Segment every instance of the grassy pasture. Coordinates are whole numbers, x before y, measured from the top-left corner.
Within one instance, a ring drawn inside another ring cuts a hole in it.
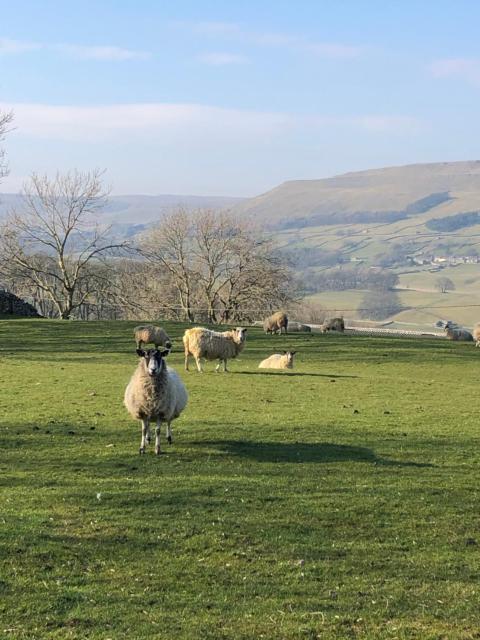
[[[210,362],[204,375],[182,372],[190,393],[190,406],[174,426],[174,444],[158,459],[151,451],[139,457],[140,430],[122,407],[123,390],[136,363],[130,322],[90,323],[33,320],[0,321],[0,637],[15,639],[252,639],[377,638],[461,639],[479,638],[480,513],[478,476],[480,457],[478,374],[480,353],[472,345],[439,341],[311,335],[265,336],[251,328],[246,349],[229,374],[215,374]],[[275,349],[297,348],[297,367],[292,373],[259,371],[256,364]],[[170,362],[182,371],[181,325],[166,326],[176,342]]]

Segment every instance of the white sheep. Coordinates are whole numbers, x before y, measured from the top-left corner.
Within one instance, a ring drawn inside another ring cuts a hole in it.
[[[137,349],[141,349],[144,343],[154,343],[156,350],[161,346],[171,350],[172,346],[172,343],[169,337],[163,328],[155,325],[141,325],[134,328],[134,335]]]
[[[473,338],[475,341],[475,346],[478,347],[480,346],[480,323],[477,323],[474,328],[473,331]]]
[[[170,353],[168,349],[163,350],[151,349],[147,351],[137,349],[140,360],[125,391],[124,404],[132,417],[141,421],[142,425],[142,435],[140,449],[141,454],[145,453],[145,447],[150,441],[150,420],[156,420],[155,454],[160,455],[160,428],[162,420],[167,423],[167,439],[170,445],[172,441],[171,421],[178,417],[187,405],[188,395],[185,387],[177,373],[166,364],[164,357]]]
[[[262,361],[258,366],[258,368],[279,369],[293,369],[293,359],[296,352],[294,351],[285,351],[281,354],[274,354]]]
[[[185,370],[189,371],[189,355],[193,355],[199,372],[203,372],[200,359],[213,360],[219,359],[215,370],[218,372],[222,361],[225,373],[227,370],[227,359],[234,358],[244,349],[247,329],[240,327],[230,331],[218,332],[201,327],[196,327],[191,329],[187,329],[183,337],[183,341],[185,350]]]

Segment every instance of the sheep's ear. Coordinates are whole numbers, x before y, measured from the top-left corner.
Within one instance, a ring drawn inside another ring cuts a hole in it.
[[[296,354],[296,351],[291,351],[290,353],[292,356]]]
[[[169,348],[165,349],[160,351],[159,349],[159,353],[161,357],[165,357],[169,355],[171,349]]]
[[[138,348],[137,347],[136,352],[139,357],[145,357],[146,353],[145,352],[143,349]]]
[[[285,354],[288,352],[284,350],[282,353]]]

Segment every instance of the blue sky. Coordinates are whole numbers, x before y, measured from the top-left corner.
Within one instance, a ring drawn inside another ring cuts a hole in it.
[[[3,192],[16,191],[32,172],[50,173],[71,168],[104,168],[113,193],[256,195],[286,180],[324,177],[348,171],[406,163],[479,159],[480,131],[478,108],[480,86],[479,3],[475,0],[461,1],[326,0],[289,2],[269,0],[168,2],[139,0],[65,2],[19,0],[0,4],[0,109],[14,109],[16,128],[5,142],[12,172],[0,187]]]

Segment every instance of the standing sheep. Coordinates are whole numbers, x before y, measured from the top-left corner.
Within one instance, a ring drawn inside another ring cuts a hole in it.
[[[134,335],[137,349],[141,349],[144,343],[153,343],[156,349],[161,346],[171,350],[172,346],[172,343],[169,337],[163,328],[155,325],[142,325],[134,328]]]
[[[287,315],[283,311],[279,311],[264,320],[263,324],[263,328],[266,334],[267,333],[277,334],[279,331],[281,335],[283,328],[285,334],[287,333],[288,323],[288,319]]]
[[[474,328],[473,331],[473,338],[475,341],[475,346],[478,347],[480,346],[480,323],[477,323]]]
[[[190,353],[195,359],[198,371],[203,372],[200,359],[214,360],[218,359],[218,363],[215,370],[218,371],[223,360],[224,372],[227,372],[227,359],[234,358],[242,351],[245,345],[247,328],[238,327],[233,330],[222,332],[218,332],[200,327],[196,327],[191,329],[187,329],[183,337],[183,341],[185,350],[185,370],[188,371],[188,360]]]
[[[285,351],[281,354],[274,354],[264,360],[259,364],[258,368],[281,369],[293,369],[293,358],[296,352],[294,351]]]
[[[470,332],[457,326],[453,322],[449,321],[445,325],[444,329],[448,340],[457,341],[473,341],[474,339]]]
[[[345,330],[345,325],[343,317],[337,317],[335,318],[327,319],[321,326],[321,332],[324,333],[331,331],[334,331],[343,333]]]
[[[140,449],[140,454],[144,454],[146,446],[150,441],[150,420],[156,420],[155,454],[160,455],[160,428],[162,420],[167,423],[166,435],[170,445],[172,441],[171,421],[178,417],[187,405],[188,395],[185,387],[177,373],[166,364],[164,357],[169,354],[169,349],[163,350],[151,349],[147,351],[136,349],[140,360],[125,391],[124,404],[132,417],[141,421],[142,425],[142,435]]]

